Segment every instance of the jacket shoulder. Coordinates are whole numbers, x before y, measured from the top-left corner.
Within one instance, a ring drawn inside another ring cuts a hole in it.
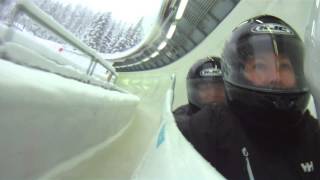
[[[187,104],[185,105],[183,105],[174,110],[173,113],[174,115],[187,114],[189,109],[189,105]]]

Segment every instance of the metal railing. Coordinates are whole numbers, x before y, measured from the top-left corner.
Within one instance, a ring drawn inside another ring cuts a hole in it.
[[[104,67],[109,72],[110,72],[112,77],[109,79],[115,79],[118,75],[117,73],[110,63],[106,61],[99,55],[97,51],[88,46],[79,40],[77,37],[67,30],[50,16],[43,11],[33,3],[28,0],[19,0],[17,3],[15,8],[10,19],[9,25],[13,25],[15,20],[20,13],[24,13],[34,20],[60,37],[64,40],[80,50],[91,58],[90,64],[86,72],[88,76],[93,74],[97,64],[98,63]],[[8,32],[7,37],[8,39],[12,38],[13,32]]]

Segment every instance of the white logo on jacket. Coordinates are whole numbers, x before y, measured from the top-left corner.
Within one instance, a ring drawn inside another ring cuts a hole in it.
[[[301,166],[301,167],[305,173],[309,173],[314,171],[314,166],[312,161],[308,162],[305,162],[300,164]]]

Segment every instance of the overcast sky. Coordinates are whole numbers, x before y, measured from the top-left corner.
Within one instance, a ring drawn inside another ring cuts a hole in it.
[[[138,20],[143,16],[151,17],[150,16],[154,17],[160,8],[162,0],[59,0],[62,2],[74,4],[81,4],[92,9],[96,11],[112,11],[115,18],[132,23]]]

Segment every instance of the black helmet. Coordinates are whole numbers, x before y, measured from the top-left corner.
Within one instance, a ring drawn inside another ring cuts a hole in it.
[[[227,102],[235,112],[246,120],[250,121],[249,125],[273,128],[278,125],[280,126],[296,125],[299,121],[306,110],[309,98],[309,92],[306,83],[303,70],[304,50],[303,43],[296,32],[287,24],[275,16],[263,15],[248,20],[241,24],[233,30],[231,37],[226,43],[224,48],[222,57],[223,61],[222,66],[225,83]]]
[[[196,106],[197,108],[201,108],[205,105],[213,103],[217,100],[219,102],[223,99],[224,101],[224,90],[222,76],[220,58],[216,57],[209,57],[200,60],[193,65],[189,71],[187,77],[187,89],[189,104]],[[200,96],[201,91],[205,90],[209,91],[207,99],[202,99]],[[222,91],[223,93],[218,93],[213,91]]]

